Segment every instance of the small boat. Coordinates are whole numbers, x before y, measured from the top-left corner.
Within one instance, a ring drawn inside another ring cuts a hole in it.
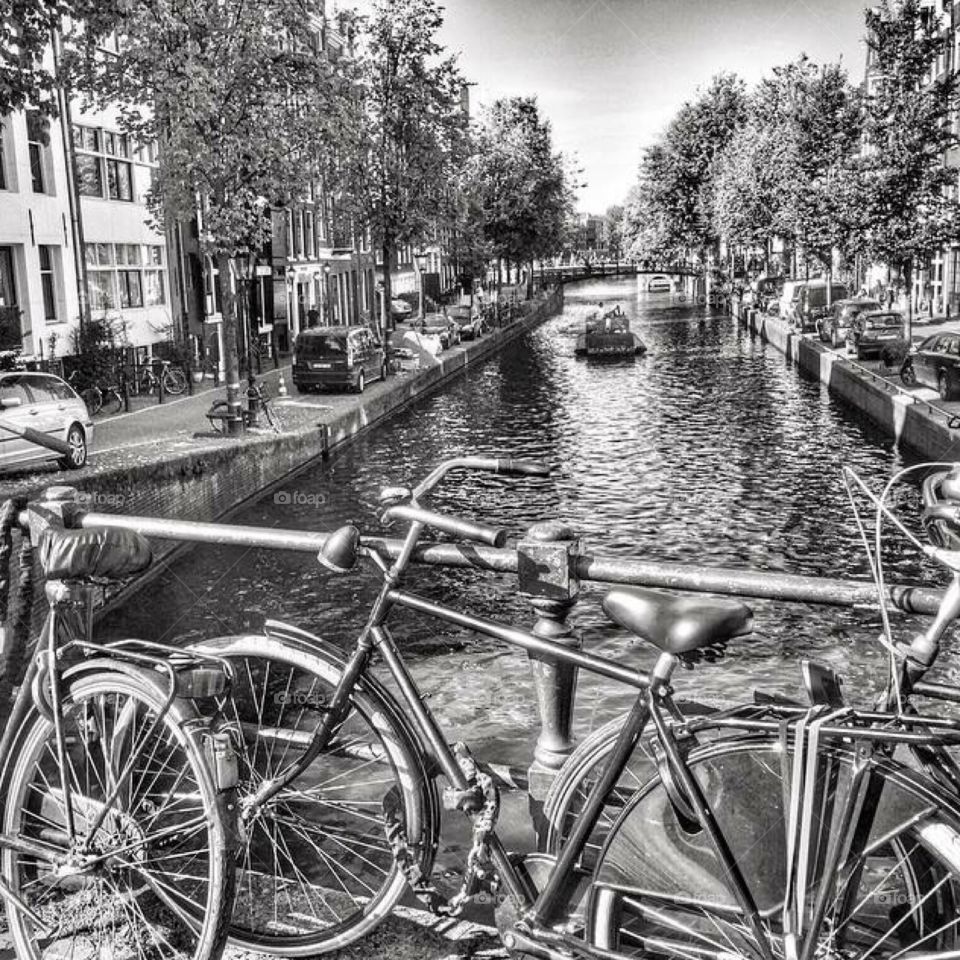
[[[639,336],[631,331],[629,319],[618,306],[601,317],[596,313],[587,319],[584,331],[578,335],[574,352],[577,356],[598,357],[620,357],[640,355],[646,352],[646,346]]]

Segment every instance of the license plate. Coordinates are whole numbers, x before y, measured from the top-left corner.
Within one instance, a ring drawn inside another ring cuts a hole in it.
[[[331,369],[332,364],[328,363],[314,363],[311,365],[313,369]]]

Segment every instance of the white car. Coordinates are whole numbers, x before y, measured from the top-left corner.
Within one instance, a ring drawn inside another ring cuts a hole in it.
[[[16,429],[27,429],[59,439],[70,446],[70,454],[65,455],[33,442],[15,433],[0,428],[0,466],[7,467],[54,459],[65,469],[79,469],[85,465],[93,433],[93,425],[88,409],[82,400],[68,384],[58,377],[42,373],[13,371],[0,374],[0,424],[7,423]]]
[[[673,282],[668,277],[660,275],[651,278],[647,284],[647,292],[672,292],[674,288]]]

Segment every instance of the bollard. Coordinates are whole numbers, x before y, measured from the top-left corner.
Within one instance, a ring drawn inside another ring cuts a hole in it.
[[[517,546],[519,591],[530,601],[538,617],[532,633],[566,647],[579,648],[582,641],[565,620],[578,599],[580,587],[575,565],[582,548],[572,528],[558,520],[534,524]],[[530,665],[539,705],[541,728],[529,773],[529,806],[538,835],[543,838],[542,808],[548,789],[573,748],[571,731],[578,669],[545,657],[530,656]]]

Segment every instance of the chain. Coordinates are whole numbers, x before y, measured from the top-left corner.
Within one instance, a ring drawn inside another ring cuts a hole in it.
[[[489,837],[497,822],[500,804],[499,792],[492,778],[480,770],[464,745],[459,743],[453,747],[456,758],[469,784],[468,789],[461,791],[450,789],[444,793],[444,805],[449,809],[463,809],[467,811],[479,801],[479,808],[469,812],[473,821],[472,842],[462,883],[457,893],[448,902],[420,867],[419,845],[409,842],[401,816],[398,790],[392,788],[383,800],[383,813],[386,835],[396,862],[416,897],[436,916],[457,917],[466,904],[485,886],[493,895],[499,889],[499,880],[490,862]]]

